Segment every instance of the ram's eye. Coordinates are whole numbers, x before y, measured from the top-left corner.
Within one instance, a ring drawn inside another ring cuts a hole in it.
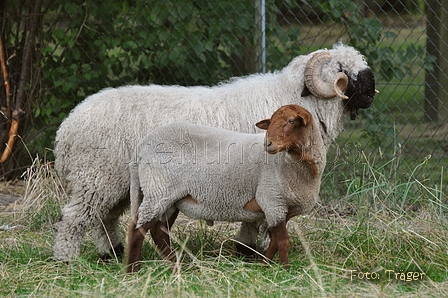
[[[294,124],[294,120],[290,119],[289,122],[290,124]]]

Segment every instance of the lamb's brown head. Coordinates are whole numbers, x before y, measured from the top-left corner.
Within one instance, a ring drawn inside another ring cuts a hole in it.
[[[266,130],[265,143],[266,151],[271,154],[286,151],[296,159],[304,160],[305,149],[311,144],[312,116],[307,110],[300,106],[296,105],[286,105],[275,111],[271,118],[263,120],[257,123],[256,126],[261,129]]]

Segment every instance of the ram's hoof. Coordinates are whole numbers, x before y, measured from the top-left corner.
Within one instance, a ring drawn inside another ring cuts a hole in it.
[[[240,256],[249,257],[254,257],[258,254],[257,253],[255,249],[255,245],[254,244],[250,244],[244,245],[245,244],[236,243],[236,248],[237,252]]]
[[[107,253],[100,256],[101,260],[106,261],[116,258],[114,257],[121,258],[124,254],[125,249],[122,243],[119,243],[112,249]]]

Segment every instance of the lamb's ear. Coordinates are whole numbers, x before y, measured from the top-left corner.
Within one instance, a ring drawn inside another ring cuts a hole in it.
[[[310,113],[308,111],[304,110],[299,112],[298,117],[302,119],[304,126],[307,126],[311,121],[312,117]]]
[[[258,128],[265,130],[267,130],[271,123],[271,119],[266,119],[262,120],[255,124]]]

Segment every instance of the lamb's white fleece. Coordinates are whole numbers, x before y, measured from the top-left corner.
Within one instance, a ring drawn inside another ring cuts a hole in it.
[[[319,193],[321,177],[325,164],[326,153],[320,133],[313,128],[316,124],[310,125],[308,130],[315,134],[305,135],[303,144],[312,154],[313,162],[317,167],[317,175],[313,175],[310,163],[292,159],[289,154],[283,152],[272,155],[267,154],[263,147],[265,134],[247,134],[187,123],[173,123],[155,129],[143,138],[137,146],[138,156],[136,166],[131,167],[131,194],[138,194],[140,188],[143,193],[143,202],[139,202],[141,195],[131,195],[131,205],[139,206],[137,228],[154,219],[158,219],[172,207],[176,207],[190,218],[218,221],[235,221],[252,222],[266,218],[268,227],[276,226],[285,219],[289,210],[293,208],[299,214],[308,213],[315,204]],[[253,212],[244,210],[244,206],[255,198],[263,212]],[[184,199],[187,195],[191,196],[195,201]]]

